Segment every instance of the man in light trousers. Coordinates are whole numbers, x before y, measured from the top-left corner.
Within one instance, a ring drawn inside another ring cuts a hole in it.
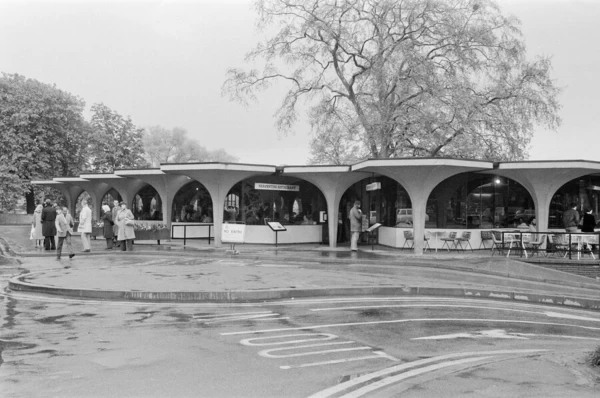
[[[83,246],[83,252],[91,252],[91,241],[90,241],[92,230],[92,214],[91,210],[88,206],[86,198],[82,202],[82,209],[80,213],[79,222],[79,228],[78,230],[81,234],[81,238]]]
[[[351,226],[351,251],[359,251],[357,246],[359,237],[362,230],[362,213],[360,209],[361,203],[357,199],[354,203],[354,205],[350,211],[349,217]]]

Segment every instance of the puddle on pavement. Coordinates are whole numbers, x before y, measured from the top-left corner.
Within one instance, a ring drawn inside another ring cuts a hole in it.
[[[39,319],[35,319],[35,321],[36,321],[43,324],[50,324],[54,323],[59,324],[63,324],[66,322],[57,322],[57,321],[66,317],[66,315],[60,315],[58,316],[54,316],[46,317]]]

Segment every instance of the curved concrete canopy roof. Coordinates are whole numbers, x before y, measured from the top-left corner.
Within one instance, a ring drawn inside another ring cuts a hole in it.
[[[384,167],[388,168],[393,167],[417,167],[432,166],[437,167],[441,166],[456,167],[479,169],[492,169],[494,166],[494,162],[477,160],[473,160],[446,158],[390,158],[388,159],[370,159],[363,161],[351,166],[352,171],[378,167]]]

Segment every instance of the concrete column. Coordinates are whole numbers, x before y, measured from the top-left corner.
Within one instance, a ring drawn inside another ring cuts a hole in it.
[[[415,254],[419,255],[423,254],[423,250],[425,245],[424,234],[425,236],[425,224],[426,206],[428,195],[421,190],[418,192],[412,192],[411,198],[413,217],[414,252]]]
[[[104,193],[103,192],[93,191],[91,190],[87,192],[89,195],[92,203],[88,204],[92,211],[92,219],[97,221],[100,219],[101,213],[101,202],[104,195]]]
[[[337,237],[339,210],[339,206],[342,194],[339,194],[338,190],[331,190],[329,191],[325,191],[324,194],[327,204],[328,227],[329,245],[330,248],[334,248],[337,247]]]

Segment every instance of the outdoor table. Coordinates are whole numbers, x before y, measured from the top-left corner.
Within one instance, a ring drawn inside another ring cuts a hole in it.
[[[438,252],[439,242],[438,236],[440,236],[444,235],[447,231],[441,230],[429,230],[428,232],[434,235],[435,241],[435,249],[436,253]]]
[[[510,256],[510,252],[513,247],[513,243],[515,245],[515,249],[522,251],[522,255],[525,255],[525,258],[529,258],[527,252],[524,242],[527,242],[531,237],[531,233],[515,232],[504,232],[503,234],[505,243],[507,242],[511,244],[508,249],[507,256],[508,257]]]
[[[591,246],[591,244],[598,244],[597,235],[593,235],[589,234],[591,235],[572,235],[572,238],[575,238],[575,242],[572,242],[577,244],[577,259],[580,260],[583,249],[584,244],[587,244]],[[591,257],[595,259],[595,257],[592,250],[590,250]]]

